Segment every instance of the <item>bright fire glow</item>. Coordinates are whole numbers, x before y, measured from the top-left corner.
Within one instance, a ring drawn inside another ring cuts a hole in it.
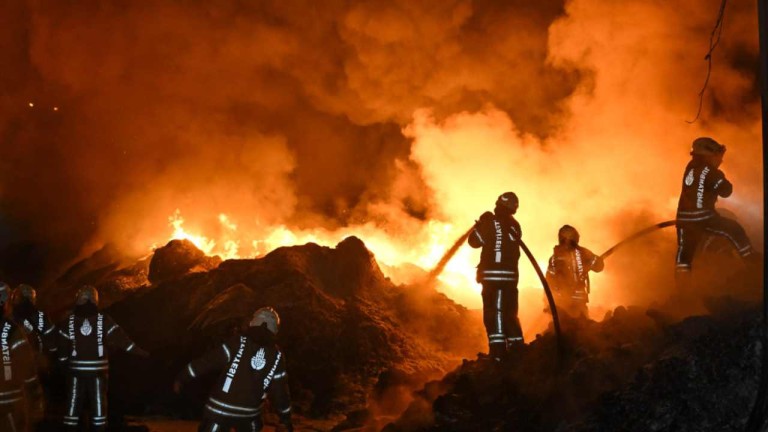
[[[218,215],[219,237],[201,233],[185,227],[185,220],[179,208],[168,218],[171,233],[168,239],[184,239],[190,241],[199,249],[208,255],[217,255],[224,259],[234,259],[251,258],[262,256],[279,247],[315,243],[322,246],[334,247],[345,238],[353,235],[361,238],[380,264],[384,273],[396,283],[406,283],[416,281],[437,264],[447,249],[466,231],[466,227],[457,227],[451,224],[434,221],[426,223],[420,237],[424,239],[401,239],[395,238],[371,224],[350,227],[332,231],[320,229],[314,230],[292,230],[283,225],[272,227],[267,235],[255,238],[247,233],[237,232],[238,224],[224,213]],[[472,250],[463,247],[454,259],[449,262],[439,279],[454,295],[463,292],[469,302],[478,305],[477,292],[479,288],[474,281],[475,275],[474,264],[466,264],[474,259]],[[402,272],[400,268],[406,265],[415,266],[423,271]],[[246,243],[250,245],[247,251],[242,251],[241,243]]]

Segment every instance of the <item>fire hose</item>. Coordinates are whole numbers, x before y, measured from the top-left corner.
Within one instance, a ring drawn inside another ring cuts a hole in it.
[[[544,274],[537,261],[530,250],[524,242],[520,239],[520,246],[531,263],[539,278],[547,298],[552,316],[557,343],[559,359],[563,353],[563,349],[561,332],[558,314],[553,296]],[[660,229],[675,225],[676,220],[670,220],[655,224],[637,232],[624,239],[610,248],[600,255],[601,260],[607,258],[620,248],[637,239]],[[457,239],[454,243],[444,254],[439,262],[430,272],[428,276],[428,281],[434,281],[444,269],[447,264],[468,238],[474,228],[474,226]]]
[[[655,231],[667,227],[676,225],[676,220],[670,220],[668,221],[662,222],[648,227],[635,233],[624,239],[601,254],[599,258],[604,259],[611,255],[619,248],[634,240],[651,233]]]
[[[540,280],[548,301],[553,321],[557,343],[558,355],[558,359],[562,358],[563,352],[562,338],[561,333],[559,320],[554,298],[542,270],[527,245],[520,239],[518,239],[521,247],[533,266]],[[446,265],[468,238],[474,228],[474,225],[454,243],[445,253],[439,262],[430,272],[428,278],[429,281],[434,281],[444,269]]]

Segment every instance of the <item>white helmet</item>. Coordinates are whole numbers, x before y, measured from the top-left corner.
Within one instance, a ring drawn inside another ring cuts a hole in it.
[[[280,324],[280,319],[278,313],[271,307],[264,307],[257,310],[254,314],[249,324],[250,327],[257,327],[265,324],[269,331],[276,335],[278,332]]]

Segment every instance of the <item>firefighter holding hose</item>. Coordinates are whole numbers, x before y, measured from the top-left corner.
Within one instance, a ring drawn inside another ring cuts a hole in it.
[[[754,251],[744,228],[736,221],[719,215],[715,209],[715,205],[719,197],[728,198],[732,193],[733,187],[719,168],[722,162],[726,147],[709,137],[701,137],[693,140],[691,154],[692,158],[686,167],[684,172],[676,219],[678,247],[676,257],[676,284],[679,290],[686,292],[691,289],[691,271],[694,254],[701,240],[708,234],[715,234],[728,239],[743,258],[753,255]]]
[[[590,289],[589,271],[600,272],[604,267],[604,262],[602,258],[596,255],[589,250],[579,245],[580,236],[577,230],[569,225],[565,225],[558,230],[558,245],[554,247],[553,254],[550,258],[546,278],[555,295],[558,308],[575,317],[583,316],[588,318],[588,310],[587,306]]]
[[[497,198],[494,212],[484,212],[469,233],[468,242],[472,248],[481,248],[480,262],[477,268],[477,282],[482,284],[483,318],[489,342],[489,358],[500,362],[508,351],[515,351],[524,344],[522,331],[518,317],[518,263],[520,256],[520,244],[522,233],[519,222],[514,217],[519,205],[518,197],[512,192],[505,192]]]

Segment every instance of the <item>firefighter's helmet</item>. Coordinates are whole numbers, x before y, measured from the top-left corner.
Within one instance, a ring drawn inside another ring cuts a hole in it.
[[[254,314],[249,324],[250,327],[257,327],[265,324],[269,331],[275,335],[279,332],[280,320],[278,313],[271,307],[264,307],[257,310]]]
[[[12,302],[16,305],[20,304],[25,300],[34,305],[35,305],[37,300],[36,291],[33,287],[27,284],[20,284],[14,289],[12,296]]]
[[[719,143],[713,139],[708,137],[699,137],[693,141],[692,146],[691,154],[696,155],[720,155],[726,152],[726,146]]]
[[[8,302],[10,295],[10,287],[7,283],[0,281],[0,306],[4,305]]]
[[[558,234],[558,238],[559,244],[570,244],[574,246],[578,245],[580,238],[578,231],[572,226],[568,225],[564,225],[559,229]]]
[[[94,286],[90,285],[83,285],[78,291],[76,295],[76,305],[83,305],[89,302],[93,303],[95,305],[99,305],[99,295],[97,290]]]
[[[514,213],[517,209],[519,205],[519,201],[517,195],[513,192],[505,192],[498,197],[496,203],[496,208],[508,211]]]

